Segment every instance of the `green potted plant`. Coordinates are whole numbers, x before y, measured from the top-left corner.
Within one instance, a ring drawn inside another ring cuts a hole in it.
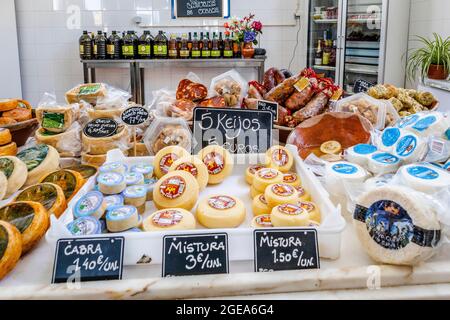
[[[416,36],[416,40],[422,44],[422,47],[415,49],[411,49],[407,65],[407,71],[408,77],[414,81],[419,73],[422,79],[426,76],[431,79],[444,80],[448,78],[450,70],[450,37],[444,39],[436,33],[433,33],[434,39],[428,39],[420,36]]]

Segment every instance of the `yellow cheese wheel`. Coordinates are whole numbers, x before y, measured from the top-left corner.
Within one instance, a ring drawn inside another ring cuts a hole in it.
[[[296,190],[298,191],[298,196],[300,200],[300,201],[304,201],[306,202],[311,201],[311,196],[308,191],[301,186],[297,187],[296,186]]]
[[[264,194],[260,194],[255,197],[254,198],[252,204],[253,215],[255,216],[271,214],[272,209],[268,204],[266,199],[265,198]]]
[[[246,169],[246,174],[245,179],[246,177],[246,182],[250,185],[254,184],[253,183],[253,179],[256,172],[266,167],[262,165],[252,165]]]
[[[320,224],[322,219],[320,211],[315,203],[304,201],[300,201],[296,204],[301,207],[308,212],[310,216],[310,220],[318,224]]]
[[[144,220],[143,225],[143,230],[149,232],[161,231],[176,230],[192,230],[196,228],[196,223],[195,218],[192,213],[186,210],[178,208],[174,209],[169,208],[155,212]]]
[[[291,152],[287,148],[280,146],[274,146],[267,151],[265,157],[267,166],[277,169],[280,171],[285,173],[290,171],[294,163],[294,158]]]
[[[184,149],[178,146],[170,146],[164,148],[157,153],[154,159],[154,173],[158,179],[168,173],[171,166],[172,166],[173,162],[181,158],[189,156],[189,153]]]
[[[254,176],[253,183],[253,188],[260,193],[265,193],[266,188],[270,185],[272,184],[281,183],[283,182],[283,174],[279,171],[277,169],[269,168],[265,168],[256,172]]]
[[[11,143],[12,141],[12,136],[9,129],[4,128],[0,128],[0,146],[6,145]]]
[[[201,224],[207,228],[213,229],[226,228],[236,228],[244,222],[246,215],[246,209],[244,203],[240,200],[238,198],[224,195],[215,195],[204,199],[199,203],[196,214],[199,222]]]
[[[13,270],[20,258],[22,253],[22,237],[18,229],[13,225],[5,221],[0,221],[0,280],[4,278],[9,272]]]
[[[17,146],[15,142],[11,142],[7,144],[0,146],[0,156],[15,156],[17,153]]]
[[[199,196],[199,186],[196,179],[189,173],[184,171],[175,171],[167,174],[160,179],[155,185],[153,192],[153,199],[155,206],[159,209],[180,208],[188,210],[191,210],[195,205]]]
[[[286,204],[297,204],[299,197],[299,195],[296,189],[292,186],[285,184],[272,184],[267,187],[264,194],[267,201],[268,205],[272,208],[279,205]]]
[[[300,207],[296,205],[292,204],[283,204],[273,208],[271,216],[273,227],[300,227],[309,225],[310,217],[307,211]]]
[[[128,151],[129,147],[130,134],[128,128],[120,125],[117,130],[117,133],[111,136],[107,137],[103,137],[95,138],[85,135],[84,130],[82,133],[82,140],[83,152],[85,152],[94,155],[102,155],[107,153],[108,151],[119,148],[119,149]]]
[[[273,225],[271,219],[271,214],[264,214],[266,215],[262,215],[254,217],[251,223],[251,227],[256,229],[273,228]]]
[[[38,202],[42,204],[47,211],[49,215],[54,214],[58,218],[61,216],[67,207],[66,199],[63,191],[61,187],[55,184],[51,183],[43,183],[35,185],[26,188],[19,193],[16,197],[14,201],[16,202],[25,201],[29,201]]]
[[[57,170],[59,167],[60,156],[56,149],[50,146],[43,144],[39,144],[33,147],[23,150],[17,154],[17,158],[18,158],[25,163],[28,169],[28,176],[26,181],[25,186],[33,185],[39,182],[42,177],[53,171]]]
[[[43,205],[36,202],[23,201],[21,202],[14,202],[0,208],[0,220],[6,221],[14,225],[22,234],[22,252],[25,253],[34,247],[44,235],[47,230],[48,230],[50,222],[49,216]]]
[[[53,183],[61,187],[65,195],[67,202],[70,202],[72,198],[76,195],[83,185],[85,181],[82,175],[78,172],[65,169],[61,169],[63,170],[58,170],[48,174],[41,179],[40,183]]]
[[[4,112],[12,110],[18,107],[18,100],[16,99],[0,99],[0,112]]]
[[[0,173],[0,201],[4,199],[6,195],[7,191],[7,189],[8,181],[6,176],[1,170]]]
[[[301,180],[299,176],[295,173],[285,173],[283,176],[283,183],[286,184],[290,185],[294,187],[300,187],[301,185]]]
[[[257,190],[252,186],[250,188],[250,198],[253,199],[258,195],[262,193],[261,192]]]
[[[20,160],[16,157],[7,156],[5,157],[0,157],[0,171],[3,172],[8,180],[7,185],[6,197],[9,197],[18,191],[25,183],[27,179],[28,174],[28,170],[26,165]]]
[[[234,163],[233,159],[231,155],[228,151],[223,148],[219,146],[211,145],[201,150],[198,155],[203,162],[206,166],[208,170],[209,175],[208,184],[214,185],[219,184],[225,180],[233,171]]]
[[[81,153],[81,158],[82,164],[91,165],[98,167],[102,166],[106,161],[106,154],[100,155],[92,155],[88,153],[83,153],[85,152]]]
[[[187,156],[189,157],[184,157],[177,160],[173,163],[168,172],[179,171],[184,171],[188,172],[194,176],[198,183],[201,190],[205,189],[208,183],[208,177],[209,179],[208,171],[205,164],[198,158],[194,156]]]

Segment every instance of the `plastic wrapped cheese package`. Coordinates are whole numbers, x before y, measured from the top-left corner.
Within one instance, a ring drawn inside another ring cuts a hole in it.
[[[401,159],[389,153],[383,152],[375,152],[370,158],[368,164],[368,168],[370,172],[376,175],[380,175],[397,172],[397,171],[401,164]]]
[[[83,129],[82,136],[82,152],[92,155],[104,155],[110,150],[117,148],[121,150],[126,151],[130,148],[130,131],[128,127],[124,125],[118,125],[116,131],[113,135],[106,137],[95,137],[87,136]]]
[[[212,96],[218,95],[223,97],[225,100],[226,106],[231,107],[240,107],[242,101],[247,94],[248,88],[247,82],[237,71],[233,69],[226,72],[212,79],[211,84],[209,91],[209,95]]]
[[[81,153],[82,146],[81,141],[81,127],[78,122],[74,122],[68,130],[64,132],[60,133],[55,133],[49,132],[42,128],[38,129],[35,136],[38,143],[50,145],[57,150],[61,157],[79,157]]]
[[[393,151],[393,155],[398,157],[406,164],[422,161],[425,158],[428,151],[428,144],[426,139],[422,138],[417,135],[413,133],[407,133],[402,135],[395,145]]]
[[[40,126],[45,130],[54,133],[61,133],[67,131],[72,125],[76,121],[77,121],[80,115],[80,109],[84,106],[77,103],[69,104],[70,105],[63,104],[59,104],[56,100],[56,95],[49,93],[44,93],[40,101],[36,110],[36,118],[38,119]]]
[[[436,111],[434,112],[420,113],[418,118],[416,122],[405,128],[408,130],[410,130],[422,137],[426,137],[431,135],[438,136],[443,136],[446,131],[450,126],[450,120],[446,114]]]
[[[402,184],[410,187],[418,191],[429,194],[433,195],[446,188],[450,188],[450,173],[437,167],[427,163],[422,163],[420,164],[412,164],[404,166],[397,173],[396,177]]]
[[[357,145],[352,147],[346,150],[344,156],[346,160],[352,163],[354,163],[364,167],[365,168],[367,168],[368,163],[371,156],[378,151],[377,147],[373,145],[367,144],[359,144]]]

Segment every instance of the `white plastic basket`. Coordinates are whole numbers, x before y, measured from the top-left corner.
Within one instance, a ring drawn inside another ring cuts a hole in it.
[[[235,155],[235,167],[231,176],[221,184],[217,186],[208,187],[200,193],[200,198],[215,194],[225,194],[237,197],[244,201],[247,209],[247,220],[237,229],[196,229],[195,231],[147,232],[137,233],[133,232],[114,234],[125,237],[124,265],[136,265],[144,263],[161,264],[162,260],[163,237],[167,235],[199,234],[217,232],[228,233],[230,261],[240,261],[253,260],[254,256],[253,239],[253,233],[254,229],[250,228],[250,223],[253,217],[251,207],[250,188],[245,181],[245,172],[250,160],[263,159],[262,155],[253,156],[243,155]],[[340,255],[341,237],[346,223],[341,214],[341,205],[335,207],[332,203],[329,195],[311,171],[309,171],[297,154],[296,146],[287,146],[295,157],[295,170],[301,179],[303,185],[310,193],[313,200],[321,210],[322,216],[322,223],[318,230],[320,258],[338,259]],[[57,240],[64,238],[74,238],[66,228],[67,224],[73,220],[72,209],[77,200],[95,187],[95,178],[91,178],[78,193],[69,204],[68,208],[60,218],[51,217],[51,227],[46,235],[46,240],[54,246]],[[153,157],[127,158],[118,150],[111,150],[107,156],[107,162],[121,161],[129,165],[140,163],[153,163]],[[152,202],[147,202],[145,217],[156,210]],[[94,237],[103,237],[109,236],[113,234],[102,234]]]

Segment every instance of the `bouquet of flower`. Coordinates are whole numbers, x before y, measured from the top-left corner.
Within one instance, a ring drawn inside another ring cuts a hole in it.
[[[233,31],[235,39],[239,42],[250,42],[257,46],[258,43],[257,38],[258,34],[262,34],[262,30],[263,26],[261,22],[254,20],[255,14],[250,14],[242,19],[235,17],[231,18],[230,22],[226,22],[224,25],[225,31],[225,35],[229,36]]]

